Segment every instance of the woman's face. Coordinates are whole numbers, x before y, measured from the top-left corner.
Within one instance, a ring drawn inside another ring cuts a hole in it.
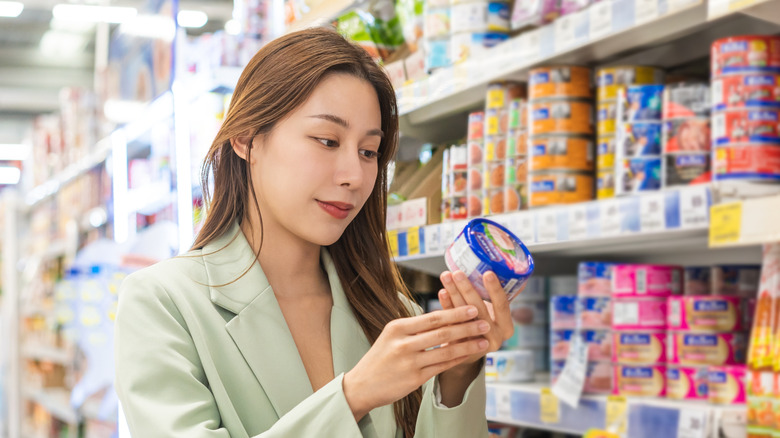
[[[251,159],[251,173],[263,220],[264,234],[275,233],[275,237],[289,237],[324,246],[336,242],[370,196],[377,178],[378,168],[378,151],[382,138],[380,109],[377,94],[371,84],[351,75],[338,73],[324,78],[305,103],[279,122],[268,135],[254,137]]]

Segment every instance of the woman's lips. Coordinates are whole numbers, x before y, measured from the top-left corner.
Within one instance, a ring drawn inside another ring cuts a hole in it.
[[[338,219],[343,219],[348,218],[350,211],[355,207],[351,204],[334,201],[323,201],[317,200],[319,206],[329,214],[334,217]]]

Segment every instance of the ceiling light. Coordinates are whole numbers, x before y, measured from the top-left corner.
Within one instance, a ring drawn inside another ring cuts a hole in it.
[[[137,9],[129,7],[117,7],[84,5],[59,4],[54,6],[52,11],[54,18],[72,21],[105,22],[112,23],[121,23],[134,17],[137,15]]]
[[[22,161],[28,158],[29,154],[29,149],[28,145],[22,144],[0,144],[0,161]]]
[[[239,35],[241,31],[241,26],[238,20],[234,19],[231,19],[225,23],[225,32],[231,35]]]
[[[119,32],[122,34],[153,39],[160,39],[166,41],[173,41],[176,33],[176,25],[173,19],[170,17],[154,15],[139,15],[119,25]]]
[[[201,11],[189,10],[182,10],[178,12],[177,18],[178,26],[186,28],[200,28],[204,26],[207,22],[208,18],[207,14]]]
[[[12,1],[0,1],[0,17],[7,17],[14,18],[20,15],[24,8],[24,4],[20,2]]]
[[[84,49],[88,42],[84,35],[54,30],[49,30],[42,36],[40,43],[40,49],[42,53],[52,56],[69,56],[78,53]]]
[[[19,168],[10,166],[0,166],[0,185],[8,185],[17,184],[19,181],[21,176],[21,172]]]

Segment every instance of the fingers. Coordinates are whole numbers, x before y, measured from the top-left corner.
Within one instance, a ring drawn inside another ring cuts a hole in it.
[[[494,272],[486,272],[483,276],[483,280],[491,298],[492,309],[491,316],[501,331],[505,339],[511,336],[513,329],[513,323],[511,317],[510,309],[506,294]]]
[[[444,327],[421,333],[413,336],[409,343],[409,348],[419,351],[444,344],[454,343],[466,339],[482,335],[488,332],[491,328],[490,324],[482,320],[477,320],[464,323]]]
[[[479,294],[474,288],[467,276],[462,271],[456,271],[452,276],[454,281],[455,287],[459,292],[464,301],[464,304],[470,304],[477,308],[479,312],[479,318],[492,321],[489,316],[483,300]]]
[[[466,306],[467,303],[463,298],[455,283],[452,272],[446,271],[441,274],[440,279],[445,288],[449,295],[454,307]]]
[[[401,334],[410,335],[430,331],[442,327],[454,324],[462,323],[474,319],[478,314],[478,310],[472,306],[463,306],[457,308],[440,310],[417,316],[407,318],[403,318],[392,321],[388,324],[390,330],[398,330]]]
[[[441,289],[438,294],[438,297],[441,305],[443,309],[451,309],[455,307],[451,299],[449,293],[445,290],[447,289]]]
[[[470,356],[481,353],[486,353],[489,346],[489,342],[483,338],[480,338],[458,343],[452,344],[445,347],[438,348],[424,352],[419,356],[420,364],[424,369],[452,362],[461,358],[467,358]]]

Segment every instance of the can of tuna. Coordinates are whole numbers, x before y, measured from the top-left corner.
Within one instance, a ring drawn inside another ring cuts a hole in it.
[[[531,141],[531,154],[530,171],[551,170],[592,171],[594,167],[594,151],[593,142],[586,138],[559,135],[553,136],[534,137]]]
[[[763,73],[767,72],[780,73],[780,37],[757,35],[737,36],[716,40],[711,47],[711,73],[714,78],[733,73]]]
[[[485,122],[485,113],[481,111],[470,113],[468,117],[468,123],[467,136],[468,140],[482,141],[485,134],[484,128]]]
[[[505,2],[491,1],[493,2],[482,1],[472,2],[452,5],[451,14],[451,28],[453,33],[470,32],[508,32],[510,29],[510,5]]]
[[[506,155],[509,157],[526,156],[528,152],[528,139],[526,131],[512,130],[511,129],[507,137],[507,150]]]
[[[559,134],[588,135],[593,133],[592,103],[586,101],[559,99],[546,99],[532,102],[530,114],[530,136],[549,134]]]
[[[506,162],[505,185],[512,186],[519,183],[526,184],[528,175],[528,159],[524,157],[507,157]]]
[[[780,145],[780,109],[770,108],[763,109],[736,109],[715,113],[712,117],[712,140],[714,146],[738,145],[751,143]]]
[[[617,154],[625,158],[660,155],[661,151],[661,144],[662,124],[659,122],[640,122],[638,123],[623,123],[619,129],[617,139],[617,144],[620,149]]]
[[[486,162],[485,173],[484,188],[491,189],[500,188],[504,186],[505,176],[505,168],[506,164],[505,161],[492,161],[487,163]]]
[[[484,157],[486,162],[499,161],[503,161],[507,156],[507,146],[506,137],[500,136],[492,136],[490,137],[486,137],[485,144],[485,155]]]
[[[620,183],[616,185],[616,190],[618,195],[632,194],[647,191],[659,190],[661,183],[661,157],[638,157],[623,160],[622,171],[618,176]]]
[[[615,175],[614,170],[599,170],[597,174],[597,199],[607,199],[615,197]]]
[[[495,32],[467,32],[465,33],[455,33],[450,36],[450,54],[452,63],[460,63],[472,58],[477,58],[484,55],[488,49],[508,39],[508,34]]]
[[[712,108],[716,110],[722,110],[730,108],[751,107],[763,107],[780,108],[780,74],[757,74],[736,74],[716,79],[712,81]]]
[[[719,147],[715,149],[713,161],[713,180],[738,179],[755,179],[776,180],[780,179],[780,146],[748,145],[746,146],[739,146]]]
[[[468,196],[453,196],[450,200],[450,220],[460,220],[468,218]]]
[[[617,101],[613,100],[611,101],[603,101],[598,104],[597,119],[597,133],[599,137],[606,135],[612,135],[615,133],[617,118]]]
[[[614,136],[601,136],[598,138],[597,149],[597,168],[599,171],[603,171],[607,170],[613,172],[614,170],[616,146],[616,140]]]
[[[654,121],[660,121],[662,113],[662,101],[664,85],[629,85],[624,91],[620,91],[618,95],[626,94],[622,98],[625,103],[622,119],[627,122]]]
[[[663,71],[657,68],[642,66],[619,66],[599,69],[597,72],[598,98],[601,101],[605,100],[616,99],[618,94],[618,90],[629,85],[643,85],[663,83]]]
[[[702,117],[709,117],[710,113],[710,92],[709,85],[705,83],[691,83],[683,82],[681,83],[666,85],[664,89],[662,117],[666,120],[679,118]]]
[[[664,187],[683,185],[690,185],[710,182],[711,178],[710,165],[710,153],[684,153],[680,154],[670,154],[664,156]]]
[[[524,182],[519,182],[513,185],[505,187],[504,196],[504,202],[506,212],[516,211],[527,208],[527,184]]]
[[[710,118],[692,118],[679,118],[664,121],[662,129],[662,148],[664,153],[689,152],[706,152],[710,150],[711,135],[710,130]]]
[[[501,136],[506,135],[508,127],[508,111],[504,109],[487,109],[485,112],[485,137],[494,136]]]
[[[483,143],[479,141],[468,141],[468,163],[469,167],[477,166],[482,164],[484,160],[485,152],[483,147]]]
[[[527,129],[527,102],[523,99],[513,99],[509,105],[509,118],[508,127],[511,131],[513,129],[522,130]]]
[[[467,208],[468,218],[472,218],[479,217],[484,215],[485,199],[486,194],[484,190],[476,190],[468,192],[468,203]]]
[[[529,73],[529,98],[534,99],[557,97],[578,98],[591,98],[591,71],[589,68],[580,66],[549,66],[532,69]]]
[[[525,96],[525,88],[521,83],[510,81],[499,81],[489,83],[487,88],[486,109],[491,109],[506,110],[509,103],[517,99]]]
[[[489,188],[487,191],[486,196],[484,200],[485,204],[485,209],[487,215],[500,214],[505,212],[504,201],[504,187],[500,187],[498,188]]]
[[[530,207],[537,207],[560,204],[568,204],[582,202],[593,199],[593,187],[594,183],[592,175],[586,173],[566,171],[545,171],[541,172],[532,173],[530,177],[529,204]]]
[[[470,166],[468,170],[468,191],[472,192],[474,191],[478,191],[483,189],[483,182],[485,178],[485,163],[477,165]]]

